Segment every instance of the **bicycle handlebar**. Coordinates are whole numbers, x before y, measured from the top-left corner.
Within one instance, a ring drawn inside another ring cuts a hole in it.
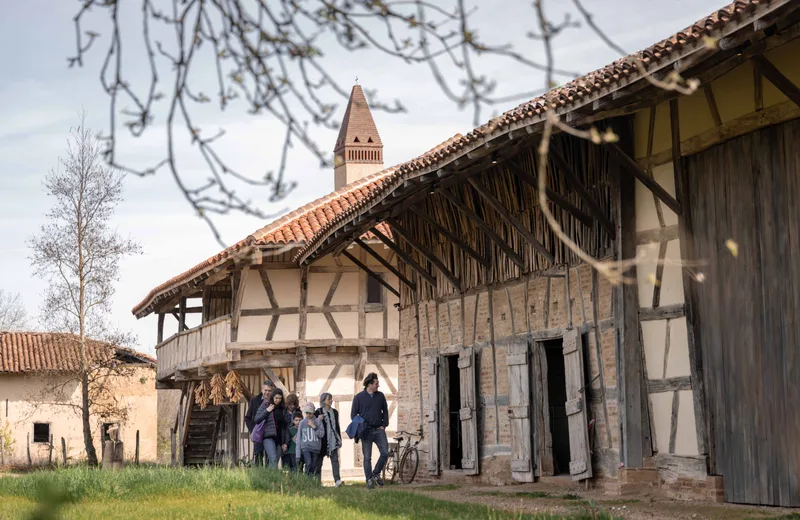
[[[400,431],[395,431],[396,435],[405,435],[421,437],[423,436],[421,431],[414,432]]]

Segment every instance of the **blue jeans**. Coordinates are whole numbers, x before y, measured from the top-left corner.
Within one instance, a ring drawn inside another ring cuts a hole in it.
[[[301,452],[305,467],[304,471],[305,475],[310,476],[316,474],[316,469],[318,462],[321,458],[321,454],[312,452],[308,450],[304,450]]]
[[[388,441],[384,429],[365,427],[364,432],[361,438],[363,460],[365,476],[367,480],[375,476],[380,475],[388,459]],[[373,471],[371,458],[373,442],[377,445],[380,455]]]
[[[253,443],[253,458],[254,466],[261,466],[264,462],[264,448],[263,443]]]
[[[338,449],[333,452],[326,455],[330,458],[333,476],[335,482],[341,480],[340,472],[339,451]],[[317,461],[317,467],[314,473],[321,479],[321,473],[325,455],[321,453]]]
[[[263,443],[264,450],[265,454],[265,458],[268,460],[268,464],[270,468],[277,468],[280,457],[281,451],[282,451],[277,439],[271,437],[269,438],[264,438]]]

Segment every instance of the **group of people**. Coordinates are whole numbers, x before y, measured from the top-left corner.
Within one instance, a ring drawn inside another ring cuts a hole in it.
[[[262,392],[251,399],[245,418],[245,423],[251,434],[258,428],[260,441],[254,440],[254,465],[264,464],[276,469],[280,463],[283,468],[304,473],[321,480],[321,472],[324,458],[329,457],[336,488],[342,485],[338,452],[342,445],[342,438],[338,412],[333,406],[333,395],[326,392],[321,395],[319,408],[309,401],[301,409],[298,397],[292,393],[286,396],[271,380],[264,380],[262,387]],[[363,381],[364,390],[354,397],[351,410],[351,424],[348,428],[348,434],[358,442],[362,442],[362,450],[367,487],[384,486],[380,476],[388,457],[388,442],[385,430],[388,425],[388,407],[384,394],[378,391],[379,383],[377,374],[369,373]],[[374,468],[371,463],[373,443],[377,446],[380,456]]]

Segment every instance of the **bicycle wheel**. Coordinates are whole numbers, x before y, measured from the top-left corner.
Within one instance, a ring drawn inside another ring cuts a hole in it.
[[[398,473],[397,468],[396,456],[396,452],[394,450],[389,453],[389,457],[383,469],[382,473],[382,477],[385,482],[394,483]]]
[[[418,451],[415,446],[407,449],[401,460],[399,470],[401,482],[405,484],[412,484],[417,472],[419,461]]]

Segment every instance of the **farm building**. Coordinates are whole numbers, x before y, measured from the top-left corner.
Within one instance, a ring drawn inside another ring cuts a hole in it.
[[[488,482],[533,481],[544,475],[568,475],[614,493],[657,492],[680,498],[707,498],[740,503],[800,506],[800,329],[794,313],[800,305],[800,272],[792,259],[800,238],[800,184],[796,180],[800,171],[800,2],[744,0],[726,6],[675,35],[527,102],[463,136],[459,134],[425,155],[368,178],[356,201],[317,228],[292,260],[306,270],[341,252],[378,225],[390,225],[395,241],[388,244],[400,266],[398,429],[423,429],[428,473]],[[593,268],[585,253],[603,261],[629,260],[622,284]],[[543,161],[537,151],[551,115],[559,119]],[[599,128],[594,139],[564,128]],[[539,193],[538,171],[546,175],[545,193]],[[698,82],[676,82],[674,72]],[[552,224],[538,202],[544,196]],[[603,138],[609,128],[619,140]]]
[[[73,334],[26,332],[0,332],[0,436],[2,440],[0,459],[7,465],[43,465],[62,462],[65,453],[68,464],[86,460],[80,409],[81,391],[78,381],[80,362],[79,338]],[[139,440],[139,461],[156,461],[156,419],[155,360],[144,354],[91,340],[86,348],[91,367],[90,376],[91,430],[99,460],[103,449],[102,440],[108,439],[110,430],[116,430],[119,440],[123,441],[125,459],[135,459],[137,436]]]
[[[248,400],[226,398],[209,405],[198,400],[200,388],[213,385],[215,375],[238,378],[244,398],[259,394],[263,379],[270,379],[286,392],[296,393],[301,401],[318,402],[322,392],[330,392],[344,420],[348,419],[352,400],[367,372],[379,373],[390,408],[390,433],[396,428],[399,295],[395,255],[383,242],[391,243],[391,232],[383,225],[357,239],[358,246],[339,255],[326,255],[309,266],[299,267],[290,260],[319,227],[375,189],[370,176],[383,168],[383,144],[360,85],[353,88],[334,150],[337,158],[334,174],[336,191],[292,212],[205,261],[152,290],[132,311],[138,318],[158,313],[158,388],[175,395],[162,398],[159,408],[160,437],[169,448],[171,428],[176,434],[176,457],[185,464],[232,463],[252,460],[252,446],[244,420]],[[339,457],[343,476],[362,474],[361,452],[346,438]],[[163,337],[166,319],[178,325],[177,333],[167,338]],[[198,314],[197,326],[189,328],[186,317]]]

